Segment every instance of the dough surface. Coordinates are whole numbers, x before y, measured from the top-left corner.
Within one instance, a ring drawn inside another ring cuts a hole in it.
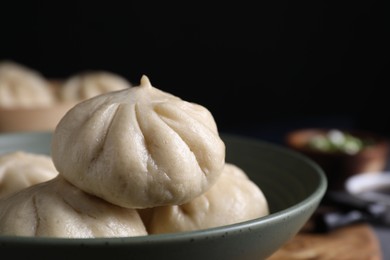
[[[0,61],[0,107],[9,109],[12,108],[46,107],[52,105],[56,100],[48,82],[41,74],[29,68],[11,61]]]
[[[46,237],[81,238],[114,237],[127,237],[143,235],[148,235],[140,217],[136,210],[123,208],[111,204],[99,198],[85,193],[72,185],[60,176],[55,177],[57,178],[27,188],[6,198],[0,199],[0,235],[25,236]]]
[[[250,180],[242,169],[233,164],[226,163],[224,170],[218,181],[209,191],[189,202],[182,205],[166,206],[144,209],[139,211],[147,229],[150,234],[168,233],[199,230],[209,228],[232,224],[264,216],[269,214],[269,210],[267,201],[263,193],[255,183]]]
[[[0,155],[0,198],[4,197],[28,187],[38,183],[46,181],[55,177],[58,173],[50,156],[47,155],[30,153],[22,151],[17,151]]]
[[[84,71],[86,72],[79,73],[71,77],[64,82],[61,87],[59,95],[62,101],[80,101],[94,97],[101,94],[107,93],[107,92],[120,90],[132,87],[132,84],[128,80],[121,76],[117,74],[107,71]]]
[[[204,193],[216,182],[222,171],[225,161],[225,145],[219,135],[216,124],[210,112],[203,106],[185,101],[171,94],[162,91],[152,86],[147,77],[143,75],[140,86],[104,94],[79,103],[64,116],[57,126],[52,139],[52,158],[57,169],[67,180],[84,191],[95,195],[117,205],[130,208],[142,208],[185,203]]]

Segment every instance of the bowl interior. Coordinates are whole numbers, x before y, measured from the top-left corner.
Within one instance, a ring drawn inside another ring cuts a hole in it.
[[[70,239],[54,238],[33,238],[0,236],[0,247],[2,252],[7,249],[14,254],[22,247],[37,255],[51,257],[50,252],[43,250],[49,245],[55,250],[57,259],[59,254],[63,257],[72,257],[72,259],[79,259],[94,255],[132,259],[139,257],[143,259],[151,259],[164,257],[172,259],[265,259],[273,253],[296,234],[303,226],[318,206],[327,188],[327,180],[321,168],[309,158],[289,149],[254,139],[232,135],[220,134],[226,145],[226,161],[240,166],[256,184],[262,189],[269,203],[271,214],[264,217],[227,226],[189,232],[125,238]],[[51,133],[46,132],[23,133],[7,134],[0,135],[0,154],[9,151],[22,150],[32,152],[50,154]]]
[[[323,173],[319,166],[309,158],[281,147],[257,140],[227,135],[224,139],[227,149],[226,161],[232,162],[240,166],[262,190],[270,203],[270,209],[272,214],[293,206],[306,199],[317,190],[323,181],[318,174],[313,174],[313,172],[319,172]]]

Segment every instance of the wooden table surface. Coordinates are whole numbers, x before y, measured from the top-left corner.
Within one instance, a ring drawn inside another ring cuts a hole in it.
[[[304,259],[311,260],[329,260],[333,259],[342,260],[383,260],[379,241],[370,225],[363,223],[359,223],[337,229],[327,233],[320,233],[300,232],[267,260],[300,260]]]

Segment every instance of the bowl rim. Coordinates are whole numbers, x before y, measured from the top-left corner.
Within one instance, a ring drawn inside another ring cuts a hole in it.
[[[129,245],[146,244],[161,244],[173,242],[178,242],[210,239],[227,235],[231,233],[240,233],[244,230],[252,230],[265,223],[279,222],[279,220],[288,217],[285,215],[297,215],[308,207],[317,207],[326,191],[328,183],[325,173],[320,166],[307,156],[295,151],[292,149],[260,139],[236,134],[221,133],[222,139],[228,138],[232,140],[244,142],[250,142],[255,145],[268,146],[266,147],[299,159],[314,169],[313,173],[317,174],[319,179],[318,186],[313,190],[311,194],[299,202],[282,210],[254,219],[232,224],[216,227],[191,231],[162,234],[151,234],[139,236],[127,237],[109,237],[87,238],[42,237],[16,236],[0,235],[0,247],[2,243],[37,245],[77,245],[99,246],[104,245],[108,242],[112,245],[119,245],[124,244]],[[52,135],[52,132],[48,131],[29,132],[5,133],[0,133],[0,139],[8,136],[33,135],[39,136],[42,135]]]

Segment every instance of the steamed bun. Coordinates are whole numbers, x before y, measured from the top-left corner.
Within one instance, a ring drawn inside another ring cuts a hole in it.
[[[132,87],[132,84],[128,80],[121,76],[117,74],[107,71],[84,71],[73,76],[66,80],[62,85],[60,89],[59,95],[61,100],[66,101],[80,101],[91,98],[98,95],[106,93],[111,91],[115,91]]]
[[[22,151],[16,151],[0,155],[0,198],[4,197],[28,187],[35,184],[46,181],[55,177],[58,173],[52,161],[51,157],[47,155],[30,153]]]
[[[165,206],[139,210],[149,234],[167,233],[198,230],[232,224],[264,216],[269,214],[268,203],[262,191],[255,183],[251,181],[243,170],[234,164],[226,163],[224,170],[215,185],[207,192],[187,203],[181,205]]]
[[[14,108],[47,107],[55,103],[55,97],[50,88],[48,81],[39,73],[29,68],[11,61],[2,61],[0,64],[0,107],[5,108]]]
[[[140,217],[136,210],[119,207],[111,204],[97,197],[87,194],[75,187],[58,175],[57,177],[51,180],[29,187],[6,198],[0,199],[0,235],[24,236],[47,237],[82,238],[113,237],[125,237],[147,235],[147,233]]]
[[[185,203],[204,193],[216,182],[222,171],[225,161],[225,145],[219,135],[216,124],[210,112],[202,106],[185,101],[175,96],[153,87],[146,76],[142,76],[140,85],[130,88],[101,95],[82,102],[71,109],[58,124],[52,139],[52,158],[57,169],[69,182],[86,192],[93,194],[117,205],[130,208],[142,208]]]

